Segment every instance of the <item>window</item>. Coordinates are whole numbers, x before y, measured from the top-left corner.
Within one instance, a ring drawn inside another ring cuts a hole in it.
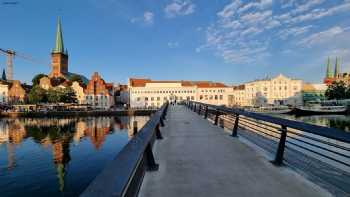
[[[194,100],[194,96],[191,96],[191,100]]]
[[[216,95],[214,96],[215,100],[218,100],[218,96]]]
[[[148,97],[145,97],[145,101],[148,101]]]
[[[220,95],[219,98],[221,100],[223,100],[223,95]]]
[[[200,100],[202,100],[203,99],[203,95],[200,95]]]
[[[151,97],[151,101],[155,100],[154,99],[154,97]]]
[[[160,97],[157,97],[157,101],[160,101]]]
[[[141,100],[140,97],[136,97],[138,98],[135,100],[140,101]]]
[[[211,94],[209,97],[209,100],[212,100],[213,98],[213,96]]]

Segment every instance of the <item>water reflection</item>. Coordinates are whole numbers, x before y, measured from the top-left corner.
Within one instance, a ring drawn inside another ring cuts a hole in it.
[[[133,135],[133,125],[135,120],[140,129],[147,121],[149,117],[85,117],[87,118],[33,119],[29,118],[17,119],[4,119],[0,120],[0,192],[6,196],[18,196],[30,191],[32,195],[74,196],[78,195],[97,174],[109,160],[113,158]],[[37,176],[44,176],[41,181],[34,180],[30,182],[28,174],[33,174]],[[79,183],[71,182],[68,185],[65,180],[78,178]],[[74,169],[70,169],[70,163],[74,164]],[[37,166],[31,167],[34,162]],[[88,166],[85,162],[90,162]]]

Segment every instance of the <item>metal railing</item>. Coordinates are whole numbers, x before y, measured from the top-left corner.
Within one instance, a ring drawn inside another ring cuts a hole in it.
[[[239,132],[248,131],[253,134],[267,138],[275,144],[274,152],[275,154],[274,159],[272,162],[277,165],[281,165],[285,159],[285,149],[291,149],[296,150],[319,160],[324,161],[329,164],[340,169],[350,172],[350,133],[337,129],[314,125],[296,121],[245,111],[241,109],[231,108],[200,103],[198,102],[187,101],[185,104],[186,106],[200,115],[203,115],[205,119],[210,118],[213,122],[213,124],[232,129],[232,136],[236,137]]]
[[[164,122],[168,107],[168,103],[166,103],[156,112],[144,126],[128,143],[118,154],[114,160],[108,164],[105,168],[90,184],[80,196],[86,197],[93,196],[114,196],[118,197],[127,196],[137,196],[140,187],[145,173],[145,171],[153,171],[158,170],[158,165],[155,161],[153,156],[152,147],[155,139],[162,139],[162,136],[160,132],[160,127],[164,126]]]

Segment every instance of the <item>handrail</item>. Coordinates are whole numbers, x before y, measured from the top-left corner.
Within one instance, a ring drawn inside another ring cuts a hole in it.
[[[284,150],[286,146],[286,143],[292,143],[287,139],[292,139],[294,138],[287,134],[296,134],[301,137],[304,137],[308,140],[312,140],[316,143],[321,143],[319,144],[313,144],[310,142],[299,139],[293,139],[308,145],[304,147],[298,144],[299,148],[310,151],[307,146],[312,146],[324,151],[328,151],[328,153],[335,154],[345,159],[349,159],[350,151],[350,133],[348,133],[338,129],[319,126],[301,122],[290,120],[252,112],[248,112],[241,109],[229,108],[221,106],[217,106],[193,101],[187,101],[186,105],[191,109],[201,115],[201,109],[204,109],[204,117],[206,120],[209,114],[215,115],[213,121],[215,125],[219,125],[218,120],[220,115],[228,115],[235,117],[230,121],[234,123],[232,130],[232,136],[237,137],[238,128],[247,128],[250,130],[262,133],[272,137],[271,134],[259,130],[253,127],[257,127],[271,132],[270,128],[273,128],[273,133],[278,133],[280,136],[272,136],[278,140],[278,145],[273,163],[277,165],[282,165],[284,158]],[[345,166],[350,167],[350,165],[340,160],[336,157],[327,156],[321,152],[311,151],[326,158],[344,165]],[[245,119],[249,120],[250,119],[262,122],[263,127],[245,120]],[[348,151],[346,154],[332,150],[332,148],[339,148],[342,151]],[[323,139],[315,137],[318,136],[328,139],[335,140],[334,142],[322,140]],[[344,143],[344,146],[336,144],[336,142]],[[293,131],[296,130],[303,132],[299,134]],[[323,146],[330,146],[331,148],[327,148]],[[279,128],[275,125],[279,125]],[[265,126],[269,128],[265,128]]]
[[[156,112],[144,126],[128,143],[118,154],[115,159],[108,164],[104,169],[90,184],[80,196],[84,197],[101,196],[114,196],[118,197],[127,196],[136,196],[143,179],[144,174],[146,170],[157,170],[159,165],[155,163],[152,151],[152,145],[155,138],[160,139],[162,138],[160,132],[159,127],[162,126],[164,120],[167,112],[168,104],[167,102]]]

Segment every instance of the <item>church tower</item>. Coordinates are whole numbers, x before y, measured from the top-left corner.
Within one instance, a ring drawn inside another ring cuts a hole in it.
[[[338,60],[338,57],[336,57],[335,69],[334,74],[334,78],[340,77],[338,76],[340,73],[340,68]]]
[[[51,56],[52,63],[51,64],[52,66],[52,70],[50,74],[49,75],[50,78],[61,77],[65,77],[66,74],[68,74],[68,55],[67,51],[65,51],[64,47],[62,31],[60,19],[58,19],[56,35],[55,46],[52,51]]]

